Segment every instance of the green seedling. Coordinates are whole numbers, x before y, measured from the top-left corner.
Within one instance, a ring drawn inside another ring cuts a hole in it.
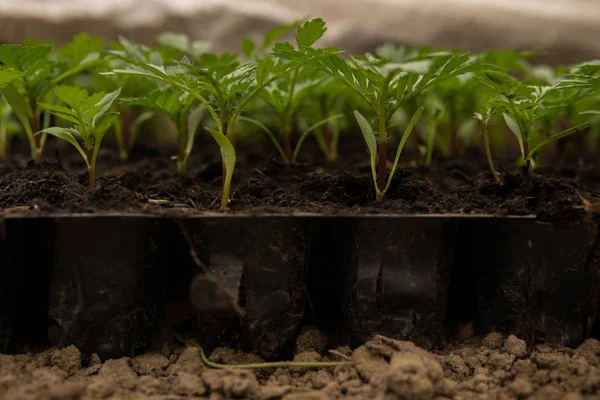
[[[507,126],[517,139],[523,162],[523,171],[529,175],[533,175],[533,156],[545,146],[557,140],[585,130],[590,124],[586,122],[551,135],[547,134],[545,138],[530,150],[530,141],[536,130],[535,124],[545,118],[554,119],[567,103],[563,102],[551,102],[547,105],[546,100],[556,94],[560,94],[564,91],[586,89],[592,86],[587,79],[575,78],[561,80],[550,86],[534,86],[526,85],[504,73],[487,72],[484,77],[475,77],[476,80],[496,92],[501,96],[489,100],[486,105],[486,111],[481,115],[493,114],[497,113],[502,115]]]
[[[416,54],[408,54],[404,62],[399,63],[369,55],[363,57],[346,60],[336,55],[319,58],[315,64],[324,72],[338,79],[353,91],[361,99],[374,115],[377,126],[377,134],[375,134],[370,122],[355,109],[355,115],[370,154],[373,178],[377,200],[381,200],[392,181],[402,149],[423,111],[421,107],[415,112],[400,141],[392,168],[388,177],[387,168],[388,129],[392,115],[409,101],[424,91],[449,78],[469,73],[496,68],[468,55],[454,52],[439,52],[426,51]],[[292,59],[300,54],[289,48],[279,48],[275,46],[275,54]],[[307,48],[305,54],[316,54],[319,50]]]
[[[187,162],[192,150],[196,132],[200,124],[204,114],[204,106],[194,107],[196,101],[189,93],[178,90],[167,89],[154,91],[147,97],[139,98],[121,99],[124,104],[144,107],[160,111],[168,115],[178,139],[178,151],[177,155],[173,157],[177,162],[177,173],[184,174]],[[153,113],[145,112],[151,117]],[[132,135],[134,141],[136,137]]]
[[[0,45],[0,90],[11,106],[12,110],[23,126],[30,144],[32,159],[36,162],[40,161],[46,138],[46,134],[34,135],[41,129],[43,108],[40,103],[48,104],[52,102],[51,95],[52,89],[57,85],[77,75],[86,70],[102,63],[102,42],[97,39],[82,34],[75,37],[72,42],[57,55],[52,54],[53,47],[49,45]]]
[[[115,120],[116,113],[108,112],[120,93],[120,89],[107,94],[99,93],[89,95],[87,91],[77,87],[63,85],[55,88],[54,93],[61,104],[41,104],[55,115],[65,121],[71,123],[72,127],[49,127],[36,134],[50,134],[73,145],[83,157],[89,172],[89,181],[90,187],[94,185],[96,180],[96,161],[103,137]],[[83,142],[83,148],[80,143]]]
[[[12,111],[10,106],[1,94],[0,96],[0,158],[6,158],[8,155],[8,151],[10,146],[11,138],[20,131],[18,124],[12,119]]]
[[[186,56],[172,68],[168,68],[148,62],[137,45],[123,38],[121,42],[125,51],[113,53],[128,62],[128,68],[115,70],[109,74],[119,74],[143,76],[188,93],[206,109],[215,126],[206,128],[220,147],[223,164],[223,187],[221,203],[221,209],[228,209],[230,188],[236,161],[236,155],[234,146],[236,122],[249,103],[259,95],[263,89],[279,78],[314,61],[320,56],[309,55],[285,62],[275,57],[266,57],[255,61],[239,62],[235,56],[230,55],[202,54],[197,65]],[[324,23],[315,23],[311,21],[298,28],[298,35],[305,37],[312,44],[325,32]]]
[[[494,166],[493,159],[491,151],[491,147],[489,133],[489,121],[493,114],[493,110],[491,108],[487,108],[481,113],[475,113],[474,116],[480,123],[482,127],[482,131],[484,140],[484,144],[486,156],[490,170],[494,179],[497,183],[501,182],[499,175],[496,170]]]

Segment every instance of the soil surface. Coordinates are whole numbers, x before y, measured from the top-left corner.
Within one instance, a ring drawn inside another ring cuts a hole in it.
[[[80,352],[74,346],[52,348],[36,354],[0,355],[0,399],[23,399],[209,399],[213,400],[234,398],[251,399],[317,400],[334,399],[403,399],[407,400],[448,399],[504,399],[576,400],[600,398],[600,342],[591,338],[575,349],[538,344],[529,348],[524,341],[514,336],[504,337],[494,332],[484,337],[474,335],[473,325],[467,324],[442,350],[426,351],[409,342],[397,341],[379,336],[353,351],[344,346],[329,351],[328,337],[315,328],[307,327],[297,338],[294,361],[347,360],[353,364],[324,369],[291,369],[287,368],[252,370],[210,369],[203,364],[197,349],[164,345],[161,351],[141,355],[136,357],[102,361],[95,354],[88,365],[82,365]],[[226,364],[261,362],[257,356],[222,347],[214,350],[209,359]]]
[[[582,198],[593,202],[600,197],[600,169],[595,160],[550,164],[553,168],[540,168],[533,177],[522,176],[513,161],[508,169],[501,165],[502,184],[495,183],[487,169],[484,155],[474,150],[454,160],[434,160],[432,169],[428,170],[418,166],[416,160],[401,165],[383,201],[375,201],[370,169],[363,144],[354,140],[347,140],[347,149],[340,149],[340,154],[350,156],[332,164],[324,162],[317,151],[305,150],[310,159],[293,166],[283,165],[268,149],[263,153],[241,150],[234,177],[230,207],[231,212],[281,212],[430,214],[434,213],[520,215],[536,214],[541,220],[570,219],[582,214]],[[149,213],[200,212],[219,210],[222,168],[217,149],[205,144],[191,155],[185,176],[176,175],[174,161],[170,160],[173,150],[136,149],[130,160],[124,163],[119,160],[114,149],[107,147],[101,150],[97,167],[98,182],[93,188],[88,187],[87,170],[80,156],[69,148],[47,149],[43,163],[36,166],[18,153],[9,161],[0,161],[0,207],[5,213],[42,212],[103,212],[112,211]]]

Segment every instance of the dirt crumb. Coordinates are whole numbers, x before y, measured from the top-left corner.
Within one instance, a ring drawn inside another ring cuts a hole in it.
[[[249,370],[205,370],[202,375],[202,381],[209,391],[221,394],[227,397],[249,398],[258,392],[259,384],[253,372]]]
[[[472,335],[461,342],[453,338],[447,348],[428,352],[412,343],[378,336],[352,351],[345,349],[343,354],[349,354],[353,364],[324,369],[286,368],[252,370],[224,369],[211,369],[203,364],[197,348],[175,348],[169,359],[158,352],[103,362],[93,357],[89,366],[81,366],[76,347],[52,348],[37,354],[0,355],[0,399],[123,400],[243,399],[260,400],[302,399],[387,400],[397,399],[414,400],[429,399],[444,400],[594,400],[600,398],[599,341],[591,339],[574,349],[559,346],[537,345],[528,349],[518,338],[509,336],[504,340],[497,334],[482,336]],[[233,349],[222,347],[210,355],[220,362],[247,362],[261,360],[256,356]],[[325,358],[316,351],[303,351],[294,355],[297,361],[321,361]]]
[[[504,348],[508,353],[513,355],[518,358],[521,358],[525,356],[527,352],[527,346],[524,340],[522,340],[511,334],[506,340],[504,344]]]
[[[306,326],[301,329],[299,334],[296,340],[296,353],[299,353],[307,351],[313,351],[318,353],[323,354],[327,348],[328,338],[322,331],[317,328],[313,326]]]

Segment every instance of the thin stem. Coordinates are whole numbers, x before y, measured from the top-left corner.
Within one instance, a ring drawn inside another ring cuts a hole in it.
[[[93,150],[88,148],[86,153],[87,159],[86,161],[90,160],[92,160],[88,162],[89,180],[89,184],[90,188],[94,186],[96,181],[95,164],[96,158]]]
[[[379,121],[378,146],[378,162],[376,200],[382,200],[386,183],[387,171],[387,117],[386,113],[387,109],[387,94],[389,83],[393,76],[391,73],[387,78],[382,89],[380,100],[379,113],[378,111]]]
[[[40,163],[41,161],[42,150],[41,143],[41,135],[33,135],[40,131],[40,125],[39,114],[30,119],[30,127],[25,126],[26,130],[29,128],[28,137],[31,133],[30,140],[31,150],[32,154],[32,158],[35,163]]]
[[[497,172],[495,169],[492,157],[490,143],[489,135],[489,131],[487,121],[482,121],[483,129],[484,142],[486,154],[487,159],[489,167],[494,179],[498,183],[502,183]]]
[[[291,138],[291,131],[289,127],[283,121],[283,125],[281,127],[281,132],[282,130],[284,149],[285,157],[284,161],[286,165],[294,162],[293,157],[293,152]]]
[[[528,176],[533,176],[533,167],[531,161],[532,160],[528,157],[529,153],[529,144],[527,139],[523,139],[523,145],[524,153],[526,156],[525,160],[524,158],[523,169],[523,173],[527,175]]]
[[[274,368],[330,368],[340,366],[349,365],[353,362],[345,361],[319,362],[303,362],[289,361],[269,362],[240,364],[222,364],[211,361],[206,355],[202,347],[194,340],[187,340],[177,334],[175,336],[177,340],[190,347],[196,347],[199,351],[201,359],[206,366],[216,369],[251,369]]]
[[[431,164],[434,145],[437,126],[436,116],[432,116],[428,122],[427,127],[426,140],[427,150],[425,164],[425,168],[429,168]]]

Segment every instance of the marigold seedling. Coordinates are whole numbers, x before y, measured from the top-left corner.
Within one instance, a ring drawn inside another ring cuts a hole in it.
[[[0,45],[0,90],[11,106],[13,111],[23,126],[30,144],[32,158],[36,163],[40,161],[46,138],[45,134],[33,135],[41,129],[41,115],[44,109],[38,105],[42,102],[51,103],[50,93],[55,86],[71,78],[92,67],[103,63],[101,50],[103,42],[81,33],[73,39],[71,43],[62,50],[59,57],[52,56],[53,45]]]
[[[88,94],[86,90],[76,87],[64,85],[55,88],[54,92],[57,98],[63,104],[41,104],[58,117],[72,124],[72,127],[52,127],[44,129],[36,134],[50,134],[69,143],[75,147],[82,156],[88,168],[90,186],[94,186],[96,179],[96,161],[103,137],[114,121],[116,113],[109,111],[113,103],[120,94],[120,89],[107,94],[102,93]],[[78,142],[83,142],[83,148]]]
[[[533,156],[542,148],[548,144],[561,138],[566,137],[585,130],[591,124],[587,122],[548,136],[530,150],[530,140],[535,129],[535,123],[545,118],[553,119],[562,108],[566,107],[566,102],[545,103],[547,98],[558,92],[588,88],[592,86],[587,79],[567,79],[561,80],[550,86],[540,85],[536,86],[526,85],[504,73],[492,72],[487,72],[484,77],[474,77],[481,83],[490,88],[501,96],[491,99],[487,102],[485,114],[492,113],[498,113],[502,115],[507,126],[517,139],[522,156],[524,172],[529,175],[533,175]]]

